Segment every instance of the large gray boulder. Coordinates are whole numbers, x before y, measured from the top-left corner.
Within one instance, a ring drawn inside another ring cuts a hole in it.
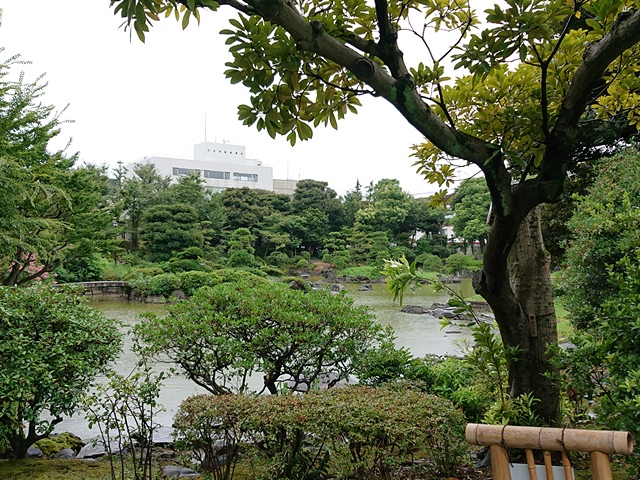
[[[27,455],[26,453],[27,458],[42,458],[43,456],[43,452],[37,448],[33,446],[30,446],[27,450]]]
[[[76,458],[79,459],[93,459],[98,458],[104,456],[108,454],[107,450],[104,444],[101,439],[95,439],[88,442],[79,452]],[[121,453],[121,448],[118,442],[114,440],[110,442],[110,448],[112,454],[117,454]]]
[[[406,305],[401,308],[401,312],[405,313],[416,314],[424,314],[429,313],[429,310],[424,307],[420,306],[412,305]]]
[[[56,458],[63,459],[72,459],[76,457],[76,455],[73,449],[69,448],[65,448],[54,454],[55,459]]]

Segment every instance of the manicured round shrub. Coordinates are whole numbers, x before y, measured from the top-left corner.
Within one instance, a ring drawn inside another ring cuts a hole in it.
[[[289,256],[283,252],[275,251],[270,254],[265,258],[268,264],[273,266],[280,267],[287,265],[289,262]]]
[[[122,279],[127,282],[133,279],[141,277],[151,277],[165,273],[162,269],[158,267],[142,267],[144,268],[139,268],[131,272]]]
[[[236,462],[238,453],[242,448],[253,478],[337,478],[346,479],[401,478],[405,473],[406,464],[412,464],[417,453],[426,457],[424,462],[414,464],[413,468],[429,478],[453,475],[465,459],[467,448],[464,438],[465,417],[448,400],[397,385],[393,388],[378,388],[359,386],[313,391],[305,395],[290,396],[200,395],[184,400],[173,422],[182,448],[195,453],[205,471],[213,471],[218,453],[211,448],[218,439],[226,439],[227,462]]]
[[[149,280],[149,295],[155,295],[169,297],[172,292],[180,288],[180,279],[176,274],[168,273],[166,274],[156,275]]]
[[[416,258],[416,264],[420,266],[424,271],[433,272],[442,272],[443,266],[442,259],[436,255],[431,254],[427,253],[423,253]]]
[[[186,295],[189,296],[193,295],[198,289],[204,286],[210,286],[215,285],[221,282],[222,278],[214,272],[192,271],[188,271],[177,274],[181,288]]]

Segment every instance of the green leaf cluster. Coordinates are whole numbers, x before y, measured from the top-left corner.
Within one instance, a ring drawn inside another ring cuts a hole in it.
[[[284,134],[292,146],[297,140],[309,140],[313,134],[312,128],[322,124],[337,129],[337,122],[350,112],[355,113],[360,103],[357,96],[363,85],[355,76],[336,64],[320,56],[302,52],[297,46],[295,40],[281,28],[258,17],[240,15],[238,19],[230,19],[231,29],[225,29],[220,32],[228,37],[226,41],[234,60],[226,63],[228,70],[224,73],[232,83],[241,83],[248,88],[251,95],[251,104],[238,107],[238,118],[246,125],[256,125],[258,130],[265,130],[272,138]],[[323,28],[330,28],[325,22]]]

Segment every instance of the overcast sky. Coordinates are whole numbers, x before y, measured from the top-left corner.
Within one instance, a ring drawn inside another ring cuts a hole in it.
[[[249,158],[257,158],[274,168],[274,178],[313,179],[326,181],[340,194],[354,187],[357,179],[364,185],[386,178],[398,178],[403,189],[413,194],[433,193],[437,189],[415,173],[410,147],[423,139],[384,99],[364,98],[361,111],[339,123],[339,130],[321,127],[314,131],[314,139],[292,146],[283,138],[271,139],[266,132],[244,126],[237,119],[237,106],[250,100],[244,86],[231,84],[224,78],[225,62],[231,59],[219,31],[226,26],[230,9],[221,9],[222,13],[203,15],[200,27],[195,22],[184,31],[173,18],[161,21],[152,28],[144,45],[120,27],[121,19],[114,16],[107,0],[2,0],[3,15],[0,30],[0,46],[4,47],[3,60],[15,54],[32,63],[23,67],[29,80],[45,72],[48,84],[45,102],[60,108],[69,105],[63,117],[74,122],[63,126],[59,147],[72,138],[70,152],[79,152],[82,161],[113,166],[120,160],[127,164],[155,154],[193,159],[193,145],[205,140],[205,115],[207,140],[245,145]]]

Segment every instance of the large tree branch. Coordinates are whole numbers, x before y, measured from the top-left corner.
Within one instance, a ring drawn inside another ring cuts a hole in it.
[[[396,25],[395,27],[389,17],[387,0],[375,0],[376,11],[380,34],[379,49],[383,60],[390,70],[393,77],[397,79],[410,74],[403,60],[403,53],[399,48],[397,42],[398,37]]]
[[[374,89],[377,94],[391,103],[405,118],[416,129],[439,148],[448,154],[483,166],[486,161],[497,148],[486,142],[452,128],[442,121],[427,105],[416,90],[409,75],[401,74],[397,79],[384,67],[365,57],[345,43],[333,37],[324,30],[324,25],[317,21],[308,21],[291,3],[284,0],[247,0],[262,18],[283,27],[296,41],[299,49],[317,54],[351,71],[361,80]],[[382,54],[381,59],[386,63],[388,59]],[[402,73],[406,67],[398,67]],[[353,39],[349,43],[356,43]]]
[[[619,15],[612,29],[601,40],[587,45],[583,58],[583,62],[577,70],[565,97],[556,124],[551,133],[550,140],[545,156],[544,163],[557,163],[558,158],[564,163],[572,151],[577,133],[578,121],[586,109],[591,98],[591,92],[613,60],[625,51],[640,42],[640,10],[633,13],[626,12]]]

